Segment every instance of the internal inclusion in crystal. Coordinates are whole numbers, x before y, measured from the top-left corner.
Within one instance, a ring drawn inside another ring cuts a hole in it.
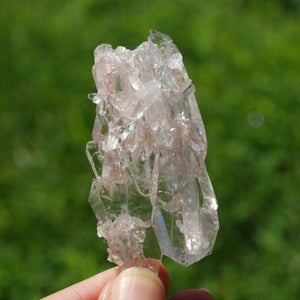
[[[95,176],[92,183],[89,200],[98,221],[97,230],[98,236],[106,239],[108,246],[109,260],[124,268],[134,265],[145,265],[145,257],[161,259],[162,255],[168,256],[178,263],[187,266],[196,262],[211,253],[219,226],[217,212],[217,201],[204,163],[207,146],[204,126],[194,94],[195,88],[188,76],[182,61],[182,56],[168,35],[151,30],[149,40],[132,51],[120,46],[113,50],[110,45],[102,44],[96,48],[93,73],[98,93],[89,94],[89,98],[96,104],[96,116],[93,131],[93,140],[87,143],[86,151]]]

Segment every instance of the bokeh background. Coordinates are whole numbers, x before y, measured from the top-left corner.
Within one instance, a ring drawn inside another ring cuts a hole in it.
[[[149,29],[155,29],[170,35],[182,53],[187,70],[197,89],[196,95],[206,127],[208,139],[207,167],[219,201],[220,230],[212,255],[186,269],[165,258],[164,262],[171,276],[171,295],[183,289],[206,287],[219,299],[300,299],[300,270],[299,207],[300,169],[299,159],[300,133],[300,2],[296,0],[155,0],[151,1],[75,0],[1,0],[0,7],[0,196],[0,299],[37,299],[113,266],[108,263],[105,243],[96,237],[96,220],[87,201],[93,174],[85,155],[85,145],[91,138],[95,107],[87,98],[87,93],[96,91],[90,69],[93,64],[93,50],[99,43],[111,43],[114,47],[122,45],[132,49],[148,38]]]

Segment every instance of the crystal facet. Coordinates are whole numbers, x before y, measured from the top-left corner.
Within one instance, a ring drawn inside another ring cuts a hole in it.
[[[204,126],[194,94],[195,89],[185,70],[180,52],[167,35],[152,30],[148,40],[132,51],[120,46],[113,50],[110,45],[102,44],[95,49],[95,63],[93,67],[93,74],[98,92],[88,96],[96,105],[96,115],[93,132],[93,140],[87,143],[86,152],[95,175],[92,185],[89,200],[98,220],[97,232],[99,237],[104,237],[108,244],[109,260],[125,268],[132,265],[142,265],[145,257],[160,258],[165,255],[186,266],[198,261],[211,252],[219,226],[217,212],[217,201],[204,162],[207,146]]]

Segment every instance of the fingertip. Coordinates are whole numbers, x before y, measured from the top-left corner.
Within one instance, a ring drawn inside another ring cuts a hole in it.
[[[139,299],[148,300],[165,300],[165,292],[163,284],[159,277],[154,274],[155,273],[146,268],[132,267],[121,272],[121,273],[117,278],[112,281],[104,288],[99,296],[98,300],[119,300],[123,299],[130,300],[141,300]]]
[[[178,293],[173,296],[170,300],[187,300],[185,299],[194,300],[215,300],[215,299],[210,293],[207,289],[188,289],[190,290],[185,290]]]
[[[102,290],[98,298],[98,300],[104,300],[111,299],[112,288],[114,283],[115,279],[112,280],[106,284],[106,285]]]
[[[161,261],[156,259],[148,258],[147,261],[156,271],[158,276],[162,282],[163,283],[166,295],[170,294],[169,293],[170,285],[170,278],[168,273],[165,267],[161,262]]]

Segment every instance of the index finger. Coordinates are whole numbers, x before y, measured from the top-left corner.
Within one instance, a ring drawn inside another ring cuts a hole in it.
[[[53,294],[41,299],[42,300],[84,300],[97,300],[99,295],[106,284],[110,281],[118,276],[120,272],[119,268],[116,267],[100,273],[87,279],[73,285]]]
[[[99,295],[108,282],[116,278],[121,272],[118,267],[116,267],[100,273],[87,279],[73,285],[46,297],[41,299],[42,300],[97,300]],[[147,259],[147,261],[157,272],[158,277],[159,277],[163,284],[167,295],[169,291],[170,283],[169,275],[167,271],[160,261],[155,259]]]

